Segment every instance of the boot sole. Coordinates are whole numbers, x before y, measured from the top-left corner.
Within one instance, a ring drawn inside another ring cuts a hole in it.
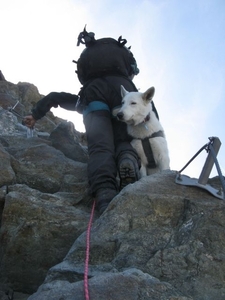
[[[119,170],[120,180],[120,189],[122,189],[129,184],[132,183],[136,182],[138,179],[138,178],[135,171],[135,167],[131,161],[130,159],[123,159],[121,163],[120,164]]]

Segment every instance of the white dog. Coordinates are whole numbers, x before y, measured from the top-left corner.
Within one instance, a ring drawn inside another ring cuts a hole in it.
[[[163,170],[170,169],[170,160],[169,158],[167,142],[165,138],[164,130],[155,113],[152,106],[152,101],[155,91],[154,87],[149,88],[145,93],[137,92],[127,92],[123,86],[121,86],[122,106],[117,114],[117,118],[122,121],[128,124],[127,128],[128,132],[133,138],[131,144],[136,150],[141,160],[141,170],[140,168],[141,177],[155,173]]]

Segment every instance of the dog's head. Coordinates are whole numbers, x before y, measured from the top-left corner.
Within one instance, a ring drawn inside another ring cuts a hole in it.
[[[117,118],[121,121],[125,122],[130,125],[134,125],[135,126],[141,123],[143,123],[146,117],[152,110],[152,106],[151,102],[155,92],[155,88],[153,87],[149,88],[146,92],[143,93],[139,92],[128,92],[122,85],[121,87],[122,102],[122,106],[121,108],[117,114]]]

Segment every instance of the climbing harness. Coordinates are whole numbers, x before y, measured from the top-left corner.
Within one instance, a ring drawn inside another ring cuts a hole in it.
[[[202,147],[190,160],[181,170],[177,172],[176,178],[175,181],[177,184],[189,186],[194,186],[199,187],[206,190],[212,194],[214,196],[222,200],[225,200],[225,179],[222,173],[216,156],[217,156],[221,143],[218,137],[209,137],[209,142]],[[185,175],[181,175],[181,173],[204,149],[208,152],[208,156],[207,157],[201,173],[199,177],[199,179],[191,178]],[[221,188],[218,190],[207,184],[208,179],[214,163],[216,167],[221,184]]]
[[[149,140],[150,138],[159,137],[164,137],[164,135],[162,131],[157,131],[159,132],[154,133],[149,137],[147,137],[143,139],[141,139],[142,144],[143,148],[144,151],[148,161],[148,168],[156,168],[156,163],[153,154],[152,148]]]
[[[148,163],[148,168],[156,168],[156,163],[154,158],[152,148],[149,139],[151,138],[160,137],[164,137],[164,134],[162,130],[159,131],[154,133],[150,136],[143,139],[141,139],[142,146],[146,156]]]
[[[87,229],[86,240],[86,256],[85,261],[84,278],[84,284],[85,300],[89,300],[89,296],[88,281],[88,269],[89,261],[90,243],[90,235],[93,218],[94,214],[95,206],[95,202],[94,200],[93,204],[89,221]]]
[[[24,120],[24,116],[23,116],[17,112],[15,110],[16,106],[20,103],[19,102],[18,100],[15,105],[13,107],[9,106],[11,107],[8,107],[8,111],[15,115],[17,117],[22,119],[22,125],[25,125],[23,121]],[[32,137],[33,137],[34,133],[34,129],[32,128],[28,128],[27,126],[27,138]]]

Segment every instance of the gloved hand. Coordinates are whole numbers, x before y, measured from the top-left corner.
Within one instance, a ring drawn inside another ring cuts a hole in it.
[[[22,122],[22,124],[28,127],[29,128],[33,128],[36,122],[36,121],[32,115],[27,115],[29,116],[25,116]]]

